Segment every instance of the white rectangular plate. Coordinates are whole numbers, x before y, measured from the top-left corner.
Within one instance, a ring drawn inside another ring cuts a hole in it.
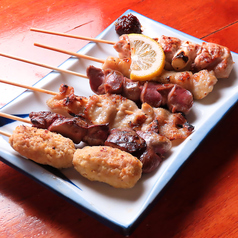
[[[24,159],[9,146],[7,137],[1,137],[0,152],[1,160],[11,166],[17,169],[39,182],[43,184],[65,198],[84,211],[108,226],[126,235],[130,234],[138,224],[140,220],[144,217],[149,206],[176,172],[187,159],[209,132],[230,108],[237,102],[238,96],[238,81],[237,72],[238,54],[232,53],[235,64],[229,79],[221,79],[215,86],[214,91],[202,100],[194,102],[192,110],[188,116],[188,122],[195,126],[195,132],[180,144],[173,147],[171,151],[158,169],[154,172],[150,174],[144,175],[134,188],[128,190],[116,189],[102,183],[89,181],[84,178],[73,169],[66,169],[59,171],[55,169],[50,169],[46,166],[41,166],[31,161]],[[49,110],[45,102],[50,96],[46,94],[26,91],[0,110],[4,112],[17,115],[27,115],[32,111],[36,111]],[[93,94],[91,90],[87,79],[80,78],[75,76],[52,72],[35,84],[38,87],[54,91],[58,91],[59,87],[61,83],[67,84],[74,87],[77,95],[89,96]],[[138,17],[143,26],[143,34],[153,37],[158,37],[163,34],[169,36],[174,36],[183,40],[187,40],[200,43],[200,40],[185,34],[148,18],[133,11],[129,10],[123,14],[131,13]],[[90,43],[78,52],[104,59],[111,55],[118,56],[111,45]],[[91,64],[100,67],[99,63],[92,62],[71,57],[58,67],[68,69],[86,74],[86,67]],[[114,28],[114,22],[97,37],[117,42],[118,38]],[[5,119],[1,119],[2,130],[11,133],[16,126],[23,123],[18,122],[8,123]]]

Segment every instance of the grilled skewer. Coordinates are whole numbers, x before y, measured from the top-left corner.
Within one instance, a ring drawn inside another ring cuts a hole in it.
[[[66,138],[59,134],[54,133],[47,130],[41,129],[37,129],[37,128],[21,125],[16,127],[12,134],[5,133],[4,131],[0,133],[9,137],[9,142],[12,148],[18,152],[23,156],[40,164],[50,165],[51,166],[59,169],[72,167],[73,156],[76,150],[74,143],[70,139]]]
[[[217,78],[228,78],[231,71],[234,63],[230,52],[228,48],[214,43],[208,43],[204,42],[200,44],[196,44],[189,41],[182,41],[178,38],[165,36],[162,35],[160,38],[156,38],[161,45],[165,53],[166,59],[165,69],[169,70],[184,71],[191,70],[197,72],[203,69],[213,70]],[[130,41],[127,35],[121,35],[118,42],[109,42],[92,38],[87,39],[91,41],[112,44],[114,48],[119,54],[119,58],[130,58]],[[31,30],[43,33],[75,38],[86,40],[87,37],[68,35],[68,34],[52,32],[33,28]]]
[[[148,173],[156,169],[163,159],[165,153],[171,149],[172,144],[168,139],[154,132],[149,132],[135,131],[132,129],[126,128],[109,130],[107,126],[99,125],[94,125],[87,127],[86,123],[76,123],[78,118],[66,118],[60,115],[50,112],[31,112],[29,116],[31,120],[29,120],[14,116],[4,113],[0,113],[0,116],[14,120],[16,120],[31,124],[38,129],[44,129],[61,134],[63,136],[70,139],[75,143],[79,143],[81,140],[92,146],[104,145],[119,149],[137,157],[143,164],[143,172]]]
[[[88,98],[81,96],[76,96],[74,93],[74,88],[63,84],[60,87],[58,94],[54,94],[54,97],[47,100],[48,107],[58,112],[60,110],[61,114],[74,116],[77,115],[82,116],[89,122],[95,125],[104,125],[108,123],[110,128],[120,128],[124,127],[135,128],[143,128],[143,130],[157,130],[163,135],[172,140],[180,138],[185,138],[191,134],[193,130],[192,126],[188,124],[186,119],[179,113],[173,113],[161,108],[153,108],[146,103],[142,103],[142,109],[139,109],[136,103],[119,95],[112,95],[108,94],[102,95],[94,95]]]
[[[194,74],[189,71],[182,72],[178,72],[163,70],[162,74],[152,80],[153,82],[157,82],[163,84],[176,84],[190,91],[193,95],[194,99],[202,99],[208,95],[213,89],[215,84],[217,83],[217,79],[213,71],[202,70]],[[49,46],[38,44],[35,45],[51,50],[54,50],[58,52],[65,53],[71,55],[73,55],[97,62],[103,63],[102,68],[104,70],[109,70],[107,69],[118,71],[122,73],[129,81],[130,73],[130,60],[110,56],[105,60],[93,57],[87,56],[72,52],[67,51]],[[91,87],[94,92],[96,91]],[[138,82],[134,81],[136,85],[136,83]],[[130,99],[134,100],[131,97]]]

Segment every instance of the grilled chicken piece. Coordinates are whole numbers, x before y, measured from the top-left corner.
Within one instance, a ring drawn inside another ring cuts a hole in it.
[[[206,69],[209,71],[214,71],[215,77],[218,78],[228,78],[230,74],[234,64],[230,50],[226,47],[213,43],[202,42],[201,44],[194,43],[189,41],[183,41],[175,37],[170,37],[162,35],[159,39],[157,37],[156,39],[161,45],[164,51],[166,60],[165,66],[165,70],[186,71],[191,71],[194,73]],[[115,50],[119,52],[119,58],[131,58],[130,51],[130,43],[129,39],[127,35],[122,35],[119,40],[114,46]]]
[[[46,101],[47,105],[51,108],[54,109],[55,112],[59,112],[61,114],[67,115],[67,116],[71,114],[79,114],[83,112],[84,107],[87,103],[87,98],[82,96],[76,96],[74,93],[74,88],[66,85],[65,84],[61,84],[59,90],[59,92],[60,93]]]
[[[169,37],[162,35],[159,40],[159,42],[164,50],[166,58],[166,62],[165,69],[170,70],[179,70],[177,71],[186,70],[190,70],[196,72],[205,69],[209,70],[213,70],[217,78],[228,78],[233,67],[233,63],[232,56],[228,48],[214,43],[203,42],[200,44],[193,43],[189,41],[182,41],[177,38],[173,37]]]
[[[194,74],[189,71],[181,72],[167,71],[163,70],[165,71],[160,75],[158,77],[154,78],[154,80],[165,84],[165,83],[169,83],[176,84],[190,91],[193,95],[194,99],[198,100],[202,99],[208,95],[209,93],[213,91],[214,86],[217,82],[217,79],[213,71],[202,70]]]
[[[130,78],[130,74],[131,72],[130,68],[131,64],[131,59],[129,58],[121,58],[110,56],[105,60],[105,61],[103,65],[102,64],[102,69],[105,70],[107,69],[116,70],[122,73],[125,77]]]

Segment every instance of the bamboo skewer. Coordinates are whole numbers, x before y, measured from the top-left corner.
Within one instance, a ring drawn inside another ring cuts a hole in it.
[[[3,83],[15,86],[24,88],[29,89],[33,91],[36,91],[49,94],[53,95],[57,95],[59,93],[51,91],[39,88],[29,86],[13,82],[11,82],[4,80],[0,79],[0,83]]]
[[[106,61],[104,60],[90,56],[85,55],[73,52],[72,52],[65,50],[49,46],[43,45],[38,43],[34,43],[35,46],[51,50],[56,51],[61,53],[65,53],[66,54],[75,56],[81,58],[94,61],[96,62],[103,63]]]
[[[4,135],[5,136],[10,137],[12,135],[8,133],[0,130],[0,134]]]
[[[99,43],[104,43],[114,45],[115,43],[116,42],[106,40],[98,39],[94,38],[86,37],[75,35],[68,34],[64,33],[57,32],[45,30],[33,28],[30,28],[31,32],[32,31],[43,33],[55,35],[67,37],[72,38],[86,40]]]
[[[0,116],[6,118],[11,119],[17,121],[19,121],[31,124],[31,121],[30,120],[15,116],[13,116],[13,115],[1,112],[0,111]]]
[[[17,57],[1,53],[0,52],[0,56],[1,56],[12,59],[20,61],[31,64],[43,67],[54,70],[58,71],[62,73],[65,73],[80,77],[87,78],[88,78],[87,76],[80,73],[78,73],[73,71],[62,69],[52,66],[51,66],[44,64],[32,61]]]

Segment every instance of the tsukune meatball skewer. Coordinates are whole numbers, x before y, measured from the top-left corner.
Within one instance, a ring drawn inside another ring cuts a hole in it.
[[[164,158],[164,154],[170,150],[172,145],[171,141],[165,137],[151,131],[149,132],[135,131],[129,128],[114,129],[109,131],[108,127],[101,128],[101,125],[90,127],[88,129],[88,133],[89,134],[85,135],[86,126],[85,128],[80,127],[80,124],[77,129],[75,124],[73,128],[69,122],[73,119],[66,118],[51,112],[46,112],[42,111],[40,112],[31,112],[29,116],[31,120],[29,120],[3,113],[0,112],[0,116],[14,120],[16,120],[31,124],[35,128],[48,130],[52,132],[58,133],[67,138],[72,139],[73,142],[77,144],[81,140],[87,143],[88,146],[108,146],[122,150],[127,152],[138,158],[143,164],[143,172],[148,173],[156,169],[163,159]],[[60,117],[60,119],[57,123],[57,121]],[[61,129],[64,127],[64,130]]]
[[[23,156],[40,164],[49,165],[59,169],[72,167],[73,156],[76,150],[73,141],[68,138],[63,137],[62,135],[51,132],[47,130],[41,129],[36,128],[23,125],[19,125],[21,126],[17,126],[11,135],[3,132],[2,134],[9,137],[9,142],[11,147]]]
[[[142,176],[142,162],[132,155],[117,148],[113,148],[108,146],[96,146],[90,147],[88,146],[81,149],[76,149],[74,144],[71,140],[60,135],[47,130],[30,127],[23,125],[21,125],[16,127],[12,134],[7,133],[0,130],[0,134],[9,137],[9,143],[13,149],[25,158],[33,161],[39,164],[51,166],[58,169],[61,169],[73,167],[84,177],[92,181],[97,181],[106,183],[116,188],[121,188],[126,189],[134,187],[134,186]]]

